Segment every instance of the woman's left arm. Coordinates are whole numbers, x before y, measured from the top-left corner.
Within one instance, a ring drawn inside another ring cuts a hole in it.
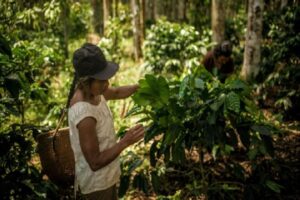
[[[130,96],[138,90],[139,86],[139,85],[135,84],[137,85],[132,85],[117,87],[115,88],[109,87],[103,94],[106,100],[111,100],[122,99],[126,98]]]

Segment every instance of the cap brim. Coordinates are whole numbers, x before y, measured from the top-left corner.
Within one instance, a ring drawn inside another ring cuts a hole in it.
[[[105,69],[100,72],[96,74],[91,76],[93,78],[100,80],[107,80],[114,76],[118,70],[119,69],[119,65],[113,62],[107,62],[107,65]]]

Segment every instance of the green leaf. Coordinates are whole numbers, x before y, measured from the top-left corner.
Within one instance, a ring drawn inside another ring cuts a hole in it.
[[[219,145],[214,145],[212,151],[212,156],[214,160],[216,160],[216,156],[219,148]]]
[[[152,167],[155,167],[157,159],[156,158],[156,154],[158,150],[157,146],[158,142],[156,141],[151,145],[150,150],[150,163]]]
[[[248,156],[250,160],[252,160],[257,156],[259,149],[257,148],[252,148],[254,149],[250,149],[248,153]]]
[[[151,174],[151,182],[154,190],[157,194],[159,192],[161,187],[160,180],[160,179],[156,172],[152,171]]]
[[[144,141],[146,143],[147,143],[156,136],[162,133],[162,131],[160,131],[160,129],[155,125],[151,125],[148,130],[147,129],[145,134]]]
[[[213,112],[209,113],[207,118],[208,122],[208,124],[212,125],[216,123],[216,121],[217,117],[216,112]]]
[[[277,193],[280,193],[281,189],[283,189],[283,186],[280,185],[273,181],[269,180],[268,179],[265,183],[266,186],[273,191]]]
[[[118,190],[118,195],[120,198],[124,196],[126,193],[129,187],[130,180],[130,176],[128,175],[125,175],[121,176],[119,189]]]
[[[132,182],[133,187],[138,189],[142,191],[146,194],[148,193],[148,181],[144,174],[142,173],[135,175],[134,179],[133,180],[133,184]]]
[[[180,85],[179,92],[179,98],[182,99],[184,98],[186,91],[189,86],[189,84],[190,76],[186,76],[182,81]]]
[[[142,164],[144,160],[140,159],[135,159],[137,160],[134,160],[133,164],[132,162],[128,169],[128,173],[130,174],[138,167]]]
[[[236,79],[231,81],[227,83],[226,82],[226,86],[228,86],[228,88],[233,89],[248,89],[248,85],[243,81],[239,79]]]
[[[195,81],[195,88],[202,89],[203,90],[205,86],[204,83],[204,81],[202,79],[198,78],[196,78]]]
[[[226,184],[222,184],[221,188],[224,190],[228,190],[226,191],[231,190],[237,190],[241,189],[237,186]]]
[[[226,109],[234,111],[235,113],[239,113],[240,111],[240,99],[238,95],[234,92],[229,92],[231,93],[227,94],[225,104],[226,105]]]
[[[260,134],[269,136],[273,134],[272,133],[269,128],[268,126],[262,125],[254,125],[250,127],[252,128],[251,129],[260,133]]]
[[[182,145],[182,144],[181,140],[180,142],[176,142],[176,143],[174,146],[173,144],[171,149],[172,157],[172,161],[176,162],[177,163],[183,163],[185,160],[185,154],[184,149]]]
[[[171,127],[171,129],[165,132],[164,137],[164,138],[163,142],[167,145],[169,145],[176,141],[176,140],[180,134],[180,129],[179,129],[176,127]]]
[[[210,105],[210,108],[214,111],[218,111],[220,107],[224,104],[225,100],[225,96],[226,97],[224,93],[222,93],[215,102]]]

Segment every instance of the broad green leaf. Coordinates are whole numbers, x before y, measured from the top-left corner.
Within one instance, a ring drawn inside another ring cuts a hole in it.
[[[118,191],[118,195],[119,197],[123,197],[126,193],[129,187],[130,180],[130,176],[128,175],[123,175],[122,177],[121,175],[119,188]]]
[[[203,90],[205,86],[204,83],[204,81],[202,79],[198,78],[196,78],[195,81],[195,88],[202,89]]]
[[[160,190],[160,186],[161,187],[160,183],[160,179],[156,172],[152,171],[151,174],[151,182],[154,190],[157,194]]]
[[[141,94],[142,93],[137,93],[133,95],[132,98],[137,105],[142,106],[146,106],[151,104],[151,102],[146,96]]]
[[[210,108],[214,111],[218,111],[220,107],[224,104],[225,100],[225,96],[226,97],[224,93],[222,93],[215,102],[210,105]]]
[[[240,99],[238,95],[234,92],[230,92],[230,93],[226,95],[226,102],[225,100],[226,109],[234,111],[235,113],[239,113],[240,111]]]
[[[179,92],[179,98],[182,99],[184,98],[185,94],[186,91],[189,86],[189,82],[190,78],[189,76],[186,76],[182,81],[180,85]]]
[[[216,123],[216,121],[217,117],[216,112],[212,111],[214,112],[209,113],[207,119],[209,124],[212,125]]]
[[[147,130],[145,134],[144,141],[146,143],[148,142],[156,136],[160,134],[161,134],[161,133],[156,125],[151,125],[149,129]]]
[[[157,81],[158,81],[159,85],[159,95],[161,99],[164,104],[167,104],[169,100],[169,87],[167,82],[166,79],[161,76],[160,76]]]
[[[259,149],[257,148],[253,148],[249,150],[248,155],[249,159],[252,160],[257,156]]]

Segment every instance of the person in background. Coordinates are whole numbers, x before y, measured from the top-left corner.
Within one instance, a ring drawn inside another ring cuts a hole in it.
[[[75,159],[75,185],[74,183],[75,192],[79,188],[84,197],[89,200],[117,200],[117,192],[116,185],[120,177],[120,170],[119,155],[124,149],[142,139],[144,135],[144,127],[139,124],[131,128],[126,132],[125,136],[118,141],[115,134],[114,123],[112,114],[107,104],[108,100],[122,99],[128,97],[137,91],[138,85],[125,86],[114,88],[109,87],[109,79],[115,75],[119,68],[118,64],[106,61],[105,57],[99,47],[90,43],[86,43],[80,48],[75,51],[73,57],[73,65],[75,69],[75,73],[73,82],[70,91],[67,104],[68,110],[68,122],[70,129],[70,140]]]
[[[232,57],[231,59],[232,50],[232,46],[230,42],[229,41],[225,41],[220,44],[216,45],[213,49],[206,54],[202,62],[205,68],[215,76],[218,77],[221,82],[224,82],[226,78],[234,72],[234,65]]]

